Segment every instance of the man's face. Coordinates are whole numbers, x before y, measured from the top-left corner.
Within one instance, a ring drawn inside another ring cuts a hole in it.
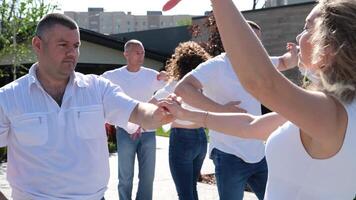
[[[124,54],[128,65],[136,66],[140,66],[142,65],[144,61],[145,52],[144,47],[138,44],[132,44],[132,46],[131,44],[127,50]]]
[[[80,40],[79,31],[76,29],[73,30],[67,27],[60,25],[54,25],[53,27],[46,31],[40,40],[40,47],[37,51],[39,62],[39,67],[42,73],[44,73],[48,76],[57,79],[67,79],[74,70],[76,65],[78,61],[79,53]]]

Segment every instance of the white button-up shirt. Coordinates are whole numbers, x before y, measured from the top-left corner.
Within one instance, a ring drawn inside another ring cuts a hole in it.
[[[53,199],[73,199],[98,200],[102,198],[107,187],[109,172],[107,138],[105,132],[104,123],[106,122],[120,126],[126,125],[131,113],[138,102],[125,95],[119,87],[102,78],[92,75],[85,75],[78,73],[73,73],[67,85],[61,107],[46,93],[36,77],[37,64],[31,67],[29,74],[5,86],[0,89],[0,146],[8,146],[8,161],[7,178],[13,190],[13,198],[17,200],[28,199],[44,200]]]

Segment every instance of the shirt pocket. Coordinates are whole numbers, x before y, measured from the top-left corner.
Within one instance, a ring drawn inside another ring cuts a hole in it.
[[[103,109],[102,105],[95,105],[91,106],[87,106],[78,108],[74,110],[74,114],[75,124],[78,136],[84,139],[88,139],[101,138],[105,136],[105,122]]]
[[[25,146],[36,146],[43,145],[47,142],[48,138],[48,122],[46,114],[42,113],[33,113],[29,114],[25,114],[12,118],[11,122],[12,126],[11,127],[14,134],[19,143]]]

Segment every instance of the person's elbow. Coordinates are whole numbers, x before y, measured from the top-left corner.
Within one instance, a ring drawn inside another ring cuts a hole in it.
[[[201,83],[195,78],[192,76],[190,75],[185,77],[180,81],[179,81],[175,89],[174,93],[179,96],[184,97],[182,98],[189,96],[192,92],[200,90],[202,87]]]
[[[178,96],[182,97],[186,96],[187,93],[189,93],[188,87],[192,87],[190,85],[190,83],[184,82],[179,82],[176,87],[174,91],[174,93]]]

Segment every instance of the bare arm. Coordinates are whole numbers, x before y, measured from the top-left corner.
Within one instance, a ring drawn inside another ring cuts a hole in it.
[[[188,75],[183,78],[177,85],[175,90],[174,93],[181,97],[184,101],[186,103],[194,107],[204,110],[216,112],[246,112],[246,111],[238,107],[239,102],[231,102],[227,104],[223,105],[219,104],[207,97],[201,92],[202,88],[202,84],[193,76],[192,75]]]
[[[266,106],[281,114],[287,119],[293,122],[312,138],[321,141],[333,141],[337,136],[339,139],[346,124],[345,118],[346,114],[341,105],[323,93],[307,91],[293,84],[282,76],[272,65],[264,49],[261,44],[245,21],[243,17],[231,0],[212,0],[213,9],[224,46],[233,65],[235,71],[244,87],[255,97]],[[250,48],[242,48],[248,46]],[[323,125],[316,125],[316,123]]]
[[[185,109],[179,106],[175,102],[163,101],[158,104],[167,108],[173,115],[179,119],[189,120],[201,126],[202,127],[206,127],[223,133],[229,135],[252,139],[266,140],[272,132],[287,121],[283,117],[275,113],[270,113],[265,115],[259,116],[254,116],[249,114],[241,113],[219,113],[200,111],[193,111]]]
[[[155,129],[159,127],[164,124],[166,124],[172,121],[173,121],[173,116],[165,111],[163,108],[160,108],[153,104],[149,103],[139,103],[134,109],[131,114],[129,119],[129,123],[130,122],[140,125],[142,128],[147,129]]]

